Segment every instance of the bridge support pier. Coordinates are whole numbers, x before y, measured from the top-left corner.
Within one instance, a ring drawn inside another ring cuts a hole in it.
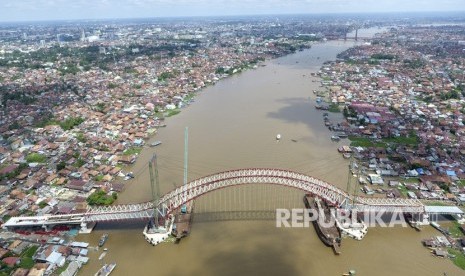
[[[87,234],[91,233],[96,224],[97,223],[92,222],[90,223],[83,221],[82,223],[81,221],[79,233],[83,234]]]
[[[425,213],[419,213],[418,215],[417,213],[418,219],[417,221],[419,225],[429,225],[430,223],[430,218],[429,214]]]

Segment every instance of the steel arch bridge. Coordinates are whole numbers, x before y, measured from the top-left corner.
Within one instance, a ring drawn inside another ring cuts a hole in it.
[[[66,215],[55,215],[39,217],[13,217],[4,225],[7,227],[12,226],[31,225],[33,220],[38,225],[50,225],[62,223],[81,223],[105,221],[135,219],[144,219],[153,217],[155,210],[161,216],[166,218],[184,204],[207,193],[220,189],[242,185],[266,184],[279,185],[301,190],[306,193],[316,196],[339,208],[352,209],[363,212],[394,212],[425,213],[425,207],[418,199],[392,198],[379,198],[355,197],[327,182],[304,174],[282,169],[262,168],[249,168],[226,171],[214,174],[194,180],[169,192],[160,198],[157,206],[150,202],[131,204],[95,207],[89,207],[85,213]]]
[[[227,171],[214,174],[194,180],[169,192],[160,198],[157,209],[161,216],[166,216],[172,213],[186,203],[207,193],[224,188],[232,187],[240,185],[267,184],[279,185],[297,189],[321,198],[337,208],[354,209],[358,211],[372,211],[377,212],[381,211],[390,212],[396,211],[412,213],[424,213],[424,206],[418,199],[353,197],[341,189],[322,180],[300,173],[287,170],[266,168],[252,168],[248,169],[240,169]],[[120,213],[131,213],[154,209],[151,202],[139,204],[119,205],[103,207],[90,208],[85,215],[90,221],[96,221],[102,215],[108,215]]]

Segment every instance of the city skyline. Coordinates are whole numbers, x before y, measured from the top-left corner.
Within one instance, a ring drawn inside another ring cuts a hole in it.
[[[379,1],[371,0],[352,1],[348,0],[291,0],[287,1],[271,0],[260,1],[256,0],[239,0],[235,1],[225,0],[181,0],[177,1],[163,0],[77,0],[73,1],[65,0],[24,0],[20,1],[4,0],[0,4],[0,17],[2,22],[15,21],[94,19],[125,18],[177,17],[192,16],[220,16],[280,14],[313,14],[336,13],[369,13],[392,12],[442,12],[463,11],[463,0],[446,0],[439,3],[433,0],[418,0],[406,2],[399,0],[388,1],[384,0]]]

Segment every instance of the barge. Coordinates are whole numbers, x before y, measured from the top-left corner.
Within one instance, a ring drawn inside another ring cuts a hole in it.
[[[321,241],[327,246],[333,248],[335,254],[338,255],[340,254],[341,239],[341,232],[337,226],[336,221],[332,215],[330,208],[327,203],[317,197],[313,197],[307,194],[304,198],[304,203],[306,208],[315,210],[318,214],[318,219],[313,219],[312,222],[317,233]]]
[[[191,227],[192,221],[193,207],[193,203],[192,201],[183,205],[178,211],[176,215],[174,220],[174,224],[172,230],[172,235],[176,238],[176,242],[178,242],[183,238],[189,235]]]

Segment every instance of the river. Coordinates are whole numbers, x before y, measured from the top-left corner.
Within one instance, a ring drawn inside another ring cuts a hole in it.
[[[341,188],[346,188],[348,161],[342,158],[336,149],[345,142],[334,143],[329,139],[330,133],[323,124],[322,113],[314,108],[314,95],[311,91],[320,89],[319,84],[310,74],[319,70],[324,61],[334,59],[338,53],[351,46],[355,43],[339,41],[316,44],[310,49],[265,62],[264,67],[244,72],[223,80],[201,91],[192,105],[182,110],[180,114],[166,119],[167,128],[162,128],[153,140],[160,140],[164,143],[158,147],[144,149],[132,170],[138,176],[126,186],[126,190],[119,196],[118,203],[150,201],[150,188],[147,164],[155,151],[157,153],[160,184],[162,194],[183,183],[184,128],[189,127],[189,180],[222,171],[238,168],[263,167],[290,169],[320,178]],[[340,275],[354,268],[358,275],[431,275],[459,275],[463,272],[449,261],[433,257],[421,244],[421,239],[439,234],[429,226],[420,233],[408,228],[371,228],[363,241],[344,239],[341,256],[335,256],[318,238],[313,228],[275,228],[275,221],[221,221],[223,222],[194,223],[191,235],[179,244],[165,243],[152,248],[142,237],[143,222],[137,222],[122,225],[112,224],[99,224],[91,235],[78,235],[78,239],[96,245],[102,233],[109,232],[110,236],[105,246],[110,250],[103,261],[97,261],[100,252],[89,252],[91,260],[78,275],[93,275],[104,262],[116,262],[117,266],[112,275],[309,275]],[[281,142],[276,142],[275,137],[279,132],[282,136]],[[330,114],[335,117],[343,115]]]

